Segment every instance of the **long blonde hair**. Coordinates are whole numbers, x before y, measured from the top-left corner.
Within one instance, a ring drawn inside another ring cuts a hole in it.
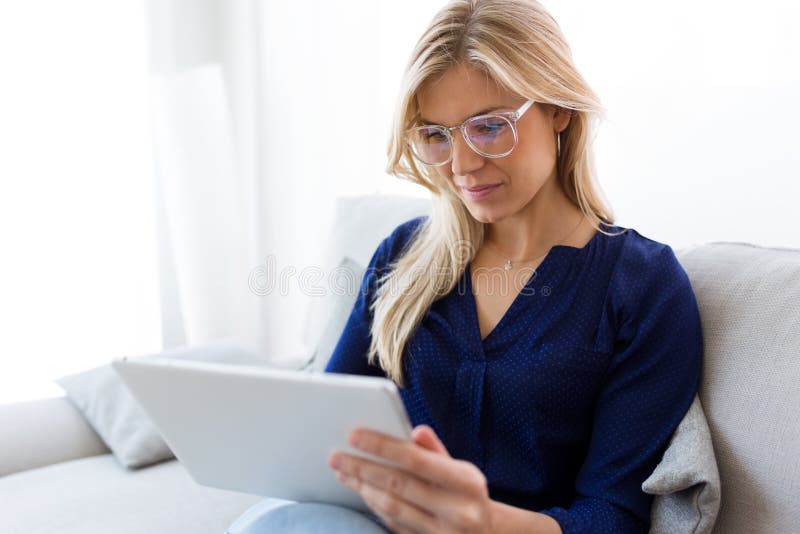
[[[373,316],[368,361],[374,365],[376,357],[387,376],[405,388],[402,356],[405,345],[432,303],[453,289],[483,241],[484,223],[475,220],[444,178],[430,167],[418,166],[407,146],[404,133],[417,114],[416,93],[426,81],[463,62],[480,70],[507,90],[525,99],[532,98],[539,103],[568,110],[571,114],[568,126],[560,135],[561,155],[557,162],[557,178],[568,198],[582,211],[597,230],[606,233],[599,223],[613,224],[613,212],[603,201],[600,189],[596,182],[592,145],[596,121],[606,114],[597,97],[574,66],[570,49],[557,23],[536,0],[452,0],[437,13],[418,42],[406,67],[398,100],[388,147],[387,173],[423,186],[432,193],[431,215],[418,228],[404,254],[393,261],[379,281],[375,301],[371,305]]]

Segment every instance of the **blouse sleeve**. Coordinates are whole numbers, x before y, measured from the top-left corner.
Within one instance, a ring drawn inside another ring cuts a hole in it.
[[[427,217],[420,216],[405,222],[400,225],[379,244],[365,270],[357,297],[343,331],[324,370],[326,372],[386,377],[384,370],[378,365],[368,365],[367,355],[371,341],[370,327],[372,323],[373,315],[370,305],[374,300],[379,280],[388,270],[390,264],[408,243],[412,234]]]
[[[576,478],[574,500],[568,508],[554,507],[539,512],[552,517],[558,522],[564,534],[647,533],[650,526],[650,514],[653,496],[643,492],[641,486],[660,461],[672,434],[688,410],[698,390],[703,356],[703,344],[699,311],[688,277],[669,246],[663,244],[653,251],[640,243],[633,243],[634,252],[616,266],[610,289],[618,303],[612,305],[617,333],[604,384],[598,395],[593,417],[593,426],[585,460]]]

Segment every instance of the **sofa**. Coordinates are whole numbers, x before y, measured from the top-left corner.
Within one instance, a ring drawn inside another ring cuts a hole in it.
[[[705,358],[699,395],[713,442],[723,495],[712,532],[723,534],[800,532],[800,388],[800,249],[772,248],[738,242],[714,242],[687,246],[675,252],[689,276],[699,304],[704,335]],[[137,469],[123,468],[77,407],[65,396],[0,406],[0,533],[118,533],[222,533],[262,497],[197,485],[175,458]],[[430,210],[426,199],[375,194],[338,199],[322,267],[329,269],[347,260],[366,266],[379,241],[399,223]],[[311,300],[303,334],[312,350],[307,361],[298,361],[294,369],[320,373],[343,327],[351,301],[341,295]]]

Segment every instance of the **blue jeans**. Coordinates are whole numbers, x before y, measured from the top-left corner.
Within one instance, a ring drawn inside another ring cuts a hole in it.
[[[365,513],[349,508],[330,504],[311,502],[299,502],[268,498],[257,503],[247,510],[227,529],[226,534],[278,534],[282,533],[293,534],[316,534],[322,532],[333,534],[361,533],[366,534],[385,534],[390,531],[379,517],[371,513]]]

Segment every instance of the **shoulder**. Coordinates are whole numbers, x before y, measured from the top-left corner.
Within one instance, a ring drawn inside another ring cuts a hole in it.
[[[615,277],[621,277],[645,279],[661,274],[671,274],[675,275],[684,272],[671,246],[648,237],[633,228],[622,228],[625,230],[614,269]]]
[[[673,369],[678,365],[685,365],[694,381],[702,364],[703,340],[701,320],[697,301],[688,277],[670,246],[647,237],[632,229],[627,229],[625,241],[621,244],[610,287],[612,322],[614,326],[614,348],[616,365],[625,362],[635,366],[644,365],[655,370],[662,363]]]
[[[390,234],[383,239],[378,248],[378,252],[381,257],[382,263],[386,264],[396,260],[404,253],[428,221],[428,215],[421,215],[402,222],[393,229]]]
[[[693,304],[693,295],[688,277],[670,245],[652,239],[631,228],[627,228],[623,237],[613,270],[611,281],[611,294],[618,308],[630,313],[641,312],[642,306],[647,307],[665,299],[681,294],[689,304]]]
[[[400,224],[392,231],[391,236],[393,236],[397,239],[408,242],[412,236],[424,226],[427,222],[429,217],[426,215],[421,215],[407,220]]]

